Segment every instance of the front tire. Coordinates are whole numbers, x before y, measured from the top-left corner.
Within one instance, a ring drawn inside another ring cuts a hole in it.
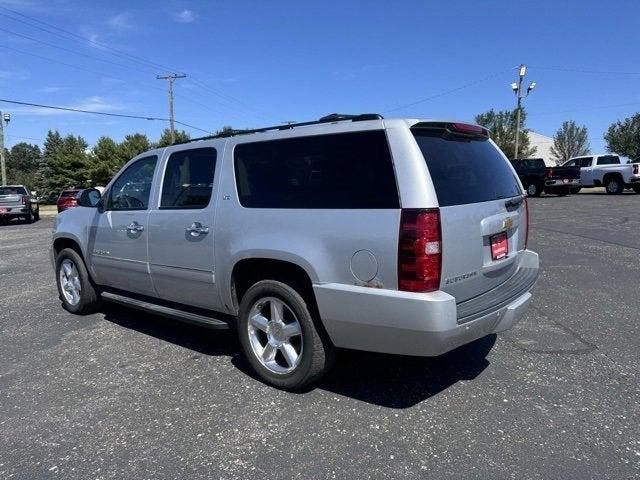
[[[297,291],[287,284],[272,280],[264,280],[256,283],[242,297],[238,322],[239,339],[245,356],[254,370],[263,381],[276,387],[287,390],[298,390],[325,374],[332,365],[335,352],[335,348],[324,332],[315,313],[315,308]]]
[[[78,253],[74,249],[66,248],[61,251],[56,258],[56,278],[59,295],[65,309],[72,313],[79,314],[85,314],[92,313],[98,308],[100,301],[98,293],[90,278],[85,266],[84,262]]]
[[[25,217],[24,218],[25,223],[29,224],[34,223],[35,219],[35,216],[32,209],[29,209],[27,216]]]

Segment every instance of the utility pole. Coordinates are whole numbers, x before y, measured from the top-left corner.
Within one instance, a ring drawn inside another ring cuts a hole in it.
[[[7,184],[6,171],[5,157],[4,136],[4,129],[5,117],[8,124],[8,122],[10,117],[9,114],[4,114],[0,111],[0,162],[1,180],[3,186]]]
[[[174,74],[176,73],[164,76],[157,75],[157,79],[168,80],[168,90],[169,112],[170,131],[171,137],[171,144],[175,143],[175,129],[174,110],[173,103],[174,105],[173,94],[173,84],[176,79],[182,78],[186,78],[186,74]]]
[[[528,96],[535,87],[537,83],[532,82],[527,89],[526,94],[523,95],[522,90],[522,85],[527,69],[525,64],[521,64],[519,67],[518,76],[518,82],[510,84],[517,98],[516,119],[515,151],[514,154],[514,159],[518,159],[519,145],[519,139],[521,116],[521,105],[522,99]]]

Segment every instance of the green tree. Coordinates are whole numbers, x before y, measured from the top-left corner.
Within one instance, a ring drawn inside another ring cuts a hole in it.
[[[89,183],[87,143],[82,137],[70,135],[63,137],[56,131],[49,131],[44,145],[43,162],[39,172],[39,186],[43,196],[53,198],[63,189],[71,187],[85,187]]]
[[[93,186],[105,186],[113,176],[121,167],[124,161],[122,148],[111,137],[100,137],[92,149],[88,170],[88,175]]]
[[[554,135],[554,143],[550,150],[551,154],[555,159],[557,164],[561,164],[573,157],[587,155],[590,151],[587,126],[578,126],[574,120],[570,121],[564,121],[561,126]]]
[[[39,146],[23,142],[15,144],[10,150],[5,150],[7,175],[8,183],[19,184],[23,184],[33,189],[37,187],[36,182],[38,169],[42,160],[42,154]]]
[[[509,159],[513,159],[515,155],[515,142],[517,118],[516,110],[496,111],[492,109],[486,112],[480,114],[475,117],[476,123],[485,127],[490,131],[493,140]],[[526,119],[526,113],[524,109],[521,110],[518,157],[523,158],[528,158],[535,154],[537,149],[534,147],[530,147],[530,142],[528,134],[528,130],[524,127]]]
[[[215,130],[215,135],[229,135],[236,130],[232,127],[228,125],[225,125],[220,129],[216,131]]]
[[[121,165],[122,165],[134,157],[152,148],[151,143],[146,135],[138,133],[126,135],[120,146],[122,162]]]
[[[640,157],[640,112],[621,121],[618,121],[610,125],[604,136],[608,150],[617,154],[628,157],[631,159],[636,159]]]
[[[172,144],[171,139],[171,133],[169,128],[163,129],[163,131],[159,140],[156,145],[158,147],[163,147],[168,146]],[[175,143],[179,143],[188,141],[191,137],[186,131],[182,130],[175,130]]]

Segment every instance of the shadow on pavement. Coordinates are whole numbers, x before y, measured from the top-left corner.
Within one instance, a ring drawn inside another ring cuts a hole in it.
[[[299,394],[303,394],[317,388],[372,404],[390,408],[409,408],[440,393],[461,380],[473,380],[490,364],[486,357],[496,341],[496,335],[490,335],[438,357],[413,357],[344,350],[340,350],[334,366],[327,376]],[[115,305],[106,305],[103,310],[106,320],[126,328],[169,342],[205,355],[221,355],[233,357],[231,361],[236,368],[257,381],[257,377],[242,354],[235,331],[213,330],[195,326]]]

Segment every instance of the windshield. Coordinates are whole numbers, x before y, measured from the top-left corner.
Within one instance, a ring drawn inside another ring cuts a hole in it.
[[[413,129],[412,132],[425,159],[434,185],[440,206],[449,206],[482,202],[517,196],[522,194],[517,180],[510,166],[497,149],[487,138],[444,138],[442,132],[424,129]]]
[[[26,195],[27,193],[25,188],[23,187],[15,187],[3,186],[5,187],[0,187],[0,195]]]

